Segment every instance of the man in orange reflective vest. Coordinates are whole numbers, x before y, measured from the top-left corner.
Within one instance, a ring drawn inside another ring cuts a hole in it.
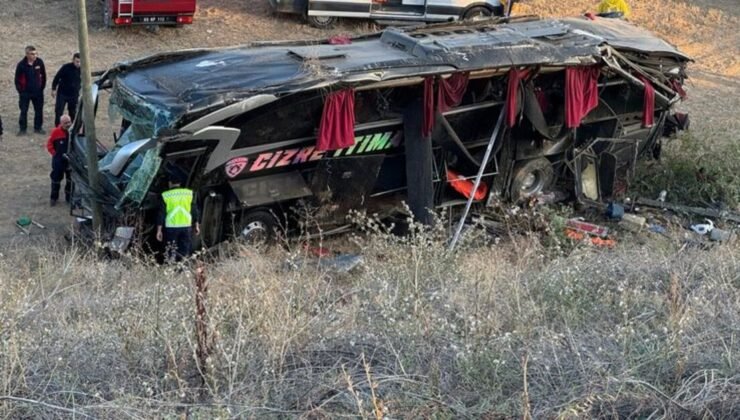
[[[192,236],[200,233],[199,213],[194,193],[190,189],[182,187],[182,181],[175,175],[171,175],[169,182],[169,189],[161,194],[162,199],[160,205],[157,226],[156,238],[160,242],[164,240],[166,245],[165,256],[167,260],[179,261],[190,256],[192,252]]]

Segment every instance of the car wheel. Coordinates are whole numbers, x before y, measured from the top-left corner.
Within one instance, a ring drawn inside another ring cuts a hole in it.
[[[476,6],[467,10],[463,15],[463,19],[468,20],[478,20],[487,18],[491,16],[493,12],[489,8],[482,6]]]
[[[333,16],[307,16],[307,20],[310,25],[316,28],[323,29],[329,29],[333,27],[337,20],[337,18]]]
[[[269,212],[265,210],[257,210],[245,213],[242,217],[235,235],[240,241],[252,246],[265,246],[274,243],[277,237],[277,232],[278,226],[276,218]]]
[[[510,193],[512,201],[517,201],[524,200],[548,189],[553,183],[555,176],[553,166],[545,157],[518,163],[514,170],[510,189]]]

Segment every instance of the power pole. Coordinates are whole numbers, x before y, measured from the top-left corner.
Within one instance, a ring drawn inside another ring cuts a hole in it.
[[[97,145],[95,127],[95,119],[94,108],[95,100],[92,93],[92,80],[88,36],[86,5],[86,0],[78,0],[78,36],[81,59],[83,118],[86,141],[86,147],[88,171],[88,183],[92,191],[91,204],[93,218],[92,222],[94,231],[98,234],[102,221],[102,210],[100,204],[100,186],[98,174]]]

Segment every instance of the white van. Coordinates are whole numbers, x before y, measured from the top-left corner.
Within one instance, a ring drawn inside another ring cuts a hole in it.
[[[381,21],[412,21],[439,22],[463,19],[472,19],[491,16],[504,16],[506,7],[506,0],[269,0],[274,11],[282,13],[303,14],[311,25],[320,28],[330,28],[339,17],[371,19]]]

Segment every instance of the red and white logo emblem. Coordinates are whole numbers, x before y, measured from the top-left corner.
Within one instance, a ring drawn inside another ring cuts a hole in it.
[[[230,160],[226,163],[225,167],[225,171],[228,177],[233,178],[240,174],[244,169],[247,166],[248,160],[246,157],[239,157]]]

